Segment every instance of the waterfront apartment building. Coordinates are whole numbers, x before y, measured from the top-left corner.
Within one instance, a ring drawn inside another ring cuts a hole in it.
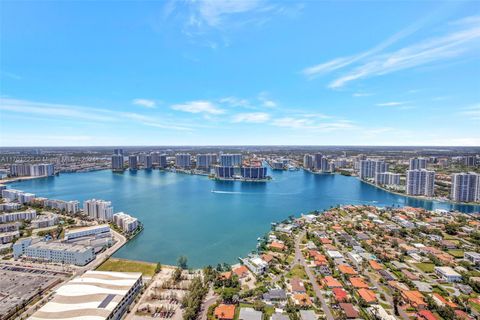
[[[48,302],[28,319],[33,320],[66,319],[80,319],[80,318],[100,320],[117,320],[121,319],[143,286],[141,273],[112,272],[100,271],[88,271],[81,275],[71,280],[56,290],[52,300]],[[82,283],[88,283],[88,286],[83,286]]]
[[[238,167],[242,165],[243,158],[241,154],[221,154],[219,158],[220,166],[227,167]]]
[[[406,195],[421,195],[431,197],[434,195],[435,172],[424,169],[418,170],[407,170],[406,177]]]
[[[34,219],[31,222],[32,227],[36,229],[38,228],[42,228],[51,227],[57,224],[58,222],[58,217],[56,214],[49,212],[44,212],[44,214],[38,216]]]
[[[138,159],[137,155],[129,155],[129,169],[132,170],[137,170],[138,166]]]
[[[234,174],[234,167],[228,166],[216,166],[215,169],[215,176],[218,178],[225,179],[229,179],[233,178]]]
[[[69,241],[84,237],[95,236],[93,237],[104,236],[110,236],[111,232],[110,228],[108,224],[103,224],[101,225],[71,229],[66,231],[64,237],[65,241]]]
[[[303,160],[303,165],[304,169],[312,170],[314,166],[314,159],[313,155],[307,154],[305,154]]]
[[[43,241],[39,238],[24,238],[16,242],[13,246],[13,250],[14,258],[17,259],[20,257],[45,261],[50,262],[67,264],[71,264],[79,266],[83,266],[95,259],[95,252],[93,247],[80,245],[76,244],[64,243],[56,241],[47,242]]]
[[[10,175],[14,177],[29,176],[53,176],[55,172],[54,164],[38,164],[18,163],[10,165]]]
[[[252,167],[245,167],[245,166],[240,169],[242,178],[250,180],[262,180],[267,178],[267,168],[262,166],[256,167],[258,166]]]
[[[21,204],[30,203],[34,201],[35,199],[35,194],[30,193],[26,193],[22,191],[13,189],[5,189],[1,191],[2,198],[3,198],[8,202],[13,202],[15,201]]]
[[[113,154],[111,158],[111,167],[113,171],[123,171],[124,169],[124,156],[120,154]]]
[[[161,168],[162,168],[162,169],[167,167],[167,155],[165,154],[161,154],[160,156],[159,154],[158,167]]]
[[[115,155],[119,155],[124,156],[124,150],[121,148],[115,148],[113,154]]]
[[[29,176],[30,176],[30,164],[24,163],[15,163],[10,165],[10,176],[14,177]]]
[[[41,198],[37,198],[36,197],[35,202],[47,208],[56,209],[62,211],[64,211],[71,214],[75,214],[79,212],[80,210],[80,204],[78,200],[69,201]]]
[[[462,202],[473,202],[480,201],[480,174],[470,172],[468,173],[458,173],[452,174],[451,183],[451,189],[450,196],[453,201]]]
[[[0,211],[3,212],[9,212],[17,210],[19,210],[21,206],[21,204],[12,202],[8,202],[4,203],[0,203]]]
[[[322,161],[324,158],[322,154],[320,153],[315,153],[313,157],[313,169],[317,171],[320,171],[322,168]]]
[[[177,168],[184,169],[190,169],[191,167],[191,156],[189,153],[186,153],[182,154],[176,154],[175,157],[175,165]]]
[[[360,179],[364,180],[368,178],[375,178],[376,173],[383,173],[388,171],[388,165],[385,161],[381,160],[374,160],[368,159],[366,160],[360,160],[359,167],[359,175]]]
[[[381,185],[400,185],[400,174],[393,173],[389,172],[381,172],[375,174],[375,183]]]
[[[135,218],[123,212],[120,212],[113,215],[113,222],[125,232],[130,233],[134,231],[138,228],[139,224],[138,220]]]
[[[427,159],[425,158],[411,158],[409,161],[409,170],[417,170],[426,169],[427,167]]]
[[[30,170],[30,175],[33,176],[53,176],[55,172],[54,165],[55,164],[32,164]]]
[[[153,167],[153,159],[152,154],[151,156],[150,154],[145,156],[144,168],[147,169],[152,169]]]
[[[196,159],[196,168],[199,170],[208,171],[211,167],[213,165],[217,162],[217,155],[215,154],[197,154]]]
[[[111,221],[113,216],[113,208],[111,202],[102,200],[91,199],[84,201],[83,206],[84,214],[94,219],[104,221]]]
[[[37,214],[36,210],[32,209],[29,209],[24,211],[18,212],[13,212],[0,214],[0,223],[6,223],[24,220],[31,220],[36,218]]]

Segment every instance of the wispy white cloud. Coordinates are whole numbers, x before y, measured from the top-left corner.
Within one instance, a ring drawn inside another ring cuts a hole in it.
[[[376,76],[380,76],[399,71],[458,57],[473,52],[479,47],[480,31],[480,18],[476,16],[467,18],[458,23],[452,24],[457,29],[448,33],[438,37],[432,37],[416,43],[388,53],[381,53],[393,44],[415,32],[423,26],[424,22],[421,21],[398,33],[371,49],[356,55],[336,58],[330,61],[306,68],[301,72],[305,75],[310,78],[349,67],[354,67],[344,74],[331,81],[328,87],[333,89],[343,87],[348,83],[357,80]]]
[[[223,104],[225,104],[232,107],[242,107],[247,108],[251,107],[249,100],[235,97],[234,96],[230,96],[228,97],[227,97],[219,99],[219,102]]]
[[[357,127],[351,121],[347,120],[339,120],[335,121],[323,122],[316,121],[310,118],[294,117],[285,117],[272,120],[272,126],[284,127],[294,129],[300,129],[312,131],[330,132],[331,131],[353,129]]]
[[[40,116],[44,116],[51,118],[77,121],[81,120],[93,122],[106,123],[131,122],[148,126],[167,129],[178,130],[193,130],[188,126],[183,126],[179,124],[173,125],[166,121],[160,120],[157,116],[151,115],[146,116],[138,113],[120,112],[104,109],[62,104],[48,103],[14,99],[4,98],[0,98],[0,110],[4,112]]]
[[[200,113],[216,115],[225,113],[225,110],[222,109],[217,106],[213,103],[209,101],[204,101],[198,100],[200,101],[193,101],[187,102],[183,104],[175,104],[170,107],[174,110],[197,114]]]
[[[355,94],[354,92],[352,96],[355,97],[363,97],[372,96],[373,94],[374,93],[360,92],[356,92]]]
[[[394,101],[389,101],[391,102],[378,103],[375,105],[380,106],[388,106],[386,107],[393,106],[399,106],[404,105],[408,102]]]
[[[460,112],[460,115],[470,118],[472,120],[480,120],[480,104],[477,104],[472,106],[464,108],[463,111]]]
[[[414,33],[420,29],[427,21],[429,17],[427,17],[409,26],[403,30],[395,34],[379,44],[372,48],[364,52],[354,55],[346,57],[339,57],[327,62],[308,67],[303,70],[303,74],[310,78],[313,78],[322,74],[328,73],[348,66],[371,56],[380,52],[399,41]]]
[[[195,24],[205,23],[210,26],[220,26],[228,16],[249,12],[259,9],[262,4],[262,1],[254,0],[249,0],[245,1],[241,0],[225,0],[221,1],[215,0],[202,0],[193,2],[192,5],[196,6],[196,12],[192,13],[190,23]]]
[[[137,98],[132,101],[133,104],[136,105],[141,106],[147,108],[154,108],[156,107],[156,103],[154,100],[148,99]]]
[[[256,123],[263,123],[269,121],[271,117],[268,113],[258,112],[254,112],[252,113],[243,113],[237,114],[233,116],[232,121],[237,123],[241,122]]]
[[[336,79],[329,84],[329,88],[339,88],[352,81],[369,77],[385,75],[394,72],[458,57],[464,54],[472,52],[479,48],[480,30],[480,23],[467,26],[461,30],[452,32],[441,37],[431,38],[415,44],[390,53],[376,55],[364,63],[342,76]]]
[[[119,120],[113,113],[108,110],[70,105],[38,102],[5,98],[0,98],[0,110],[18,113],[42,115],[67,118],[74,120],[84,120],[95,121],[114,122]]]
[[[261,92],[258,96],[258,99],[261,103],[263,107],[272,108],[276,107],[277,105],[277,103],[273,100],[270,98],[268,93],[264,91],[265,92]]]

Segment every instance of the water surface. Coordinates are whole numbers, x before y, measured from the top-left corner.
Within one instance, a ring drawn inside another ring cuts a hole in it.
[[[353,178],[340,175],[316,175],[302,171],[275,171],[269,173],[274,179],[265,183],[225,182],[211,180],[206,177],[172,173],[159,170],[115,173],[106,170],[86,173],[69,173],[58,176],[13,183],[9,187],[34,193],[38,196],[66,200],[83,200],[94,198],[112,201],[115,212],[124,211],[138,218],[144,223],[145,229],[141,234],[114,254],[118,257],[174,264],[180,255],[188,256],[189,266],[196,267],[223,262],[234,263],[239,256],[244,256],[255,248],[257,238],[269,230],[271,222],[282,220],[287,217],[315,210],[322,210],[340,204],[368,204],[382,206],[402,206],[406,205],[430,209],[455,209],[465,212],[480,212],[480,206],[454,205],[439,202],[414,199],[387,192]]]

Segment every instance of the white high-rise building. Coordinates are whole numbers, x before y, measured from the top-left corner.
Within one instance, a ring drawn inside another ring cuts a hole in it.
[[[122,171],[124,168],[124,156],[119,154],[113,154],[111,158],[111,162],[112,170],[115,171]]]
[[[129,158],[129,169],[132,170],[136,170],[138,167],[138,159],[136,155],[130,155]]]
[[[463,160],[463,165],[473,167],[476,165],[476,156],[464,156],[462,160]]]
[[[238,167],[242,165],[242,161],[243,159],[241,154],[221,154],[220,157],[220,166],[225,167]]]
[[[381,185],[400,185],[400,174],[393,173],[389,172],[380,172],[375,174],[375,183]]]
[[[313,169],[314,159],[314,157],[313,156],[309,154],[305,154],[303,160],[303,165],[305,169],[309,169],[309,170]]]
[[[212,165],[216,163],[216,154],[197,154],[196,159],[196,168],[200,170],[208,170],[210,169]]]
[[[191,155],[188,153],[184,153],[186,154],[176,154],[175,157],[175,165],[177,168],[188,169],[191,167]]]
[[[113,208],[110,201],[92,199],[84,201],[83,206],[84,214],[85,214],[94,219],[104,221],[111,221],[113,216]]]
[[[115,213],[113,216],[113,222],[118,226],[125,232],[129,233],[135,231],[138,227],[139,223],[137,219],[123,212],[118,212],[120,213]]]
[[[422,195],[430,197],[434,195],[435,173],[434,171],[430,171],[425,169],[419,170],[407,170],[406,179],[406,193],[409,195]]]
[[[452,200],[460,202],[473,202],[480,201],[480,174],[470,172],[468,173],[456,173],[452,175],[451,184],[451,193],[450,195]]]
[[[368,159],[366,160],[360,160],[359,173],[359,177],[363,180],[369,178],[375,178],[376,173],[380,173],[387,172],[388,170],[388,164],[386,163],[382,160],[372,160]]]
[[[411,158],[409,161],[409,170],[415,170],[426,169],[427,167],[427,159],[425,158]]]
[[[79,201],[75,200],[71,201],[67,201],[66,204],[66,211],[69,213],[74,214],[80,211],[79,205]]]
[[[152,169],[153,165],[153,160],[152,155],[146,155],[145,157],[144,168],[147,169]]]
[[[167,166],[167,155],[165,154],[163,154],[159,156],[159,168],[166,168]]]
[[[33,176],[53,176],[54,174],[54,164],[32,164],[30,168],[30,175]]]
[[[10,176],[18,177],[23,176],[30,176],[30,164],[22,163],[15,163],[10,165]]]
[[[322,154],[320,153],[315,153],[313,157],[313,169],[317,171],[320,171],[322,168],[322,160],[324,159]]]

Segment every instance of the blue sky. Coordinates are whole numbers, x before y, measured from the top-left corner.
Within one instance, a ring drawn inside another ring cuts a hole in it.
[[[339,1],[198,1],[1,1],[0,7],[0,146],[123,145],[240,145],[244,144],[347,145],[480,145],[480,2],[454,1]]]

